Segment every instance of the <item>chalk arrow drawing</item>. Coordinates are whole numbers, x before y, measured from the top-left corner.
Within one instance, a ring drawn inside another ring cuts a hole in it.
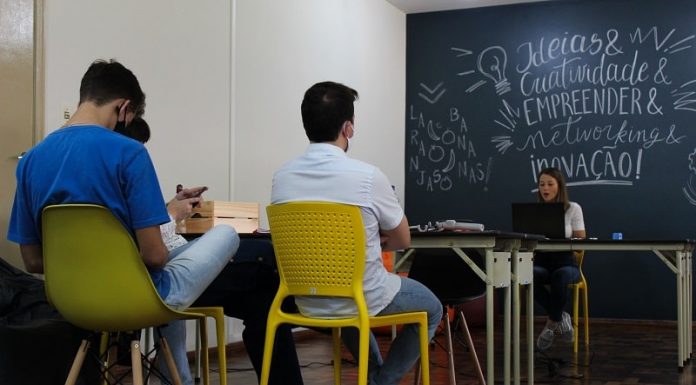
[[[426,101],[431,104],[435,104],[439,99],[446,91],[445,87],[441,88],[445,83],[441,82],[432,89],[420,82],[420,86],[427,92],[428,96],[420,91],[418,95]]]

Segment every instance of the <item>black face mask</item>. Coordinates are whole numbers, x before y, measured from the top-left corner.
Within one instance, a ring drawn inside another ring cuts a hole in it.
[[[124,121],[117,121],[113,131],[124,135],[126,134],[126,122]]]

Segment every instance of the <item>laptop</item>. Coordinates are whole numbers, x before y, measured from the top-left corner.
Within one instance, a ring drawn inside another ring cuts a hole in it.
[[[565,215],[563,203],[553,203],[527,202],[525,203],[512,203],[512,227],[514,232],[536,234],[540,234],[552,239],[565,239]]]

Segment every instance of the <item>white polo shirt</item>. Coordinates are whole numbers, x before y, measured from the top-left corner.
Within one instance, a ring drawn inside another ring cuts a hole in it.
[[[389,304],[400,289],[401,284],[399,276],[387,272],[382,262],[379,229],[394,230],[405,216],[402,209],[387,177],[376,167],[361,161],[349,158],[342,149],[332,144],[320,143],[310,143],[304,155],[285,164],[274,174],[271,200],[273,204],[295,201],[327,201],[360,206],[366,233],[366,262],[363,286],[365,297],[370,315],[376,315]],[[352,300],[336,298],[297,297],[295,301],[302,314],[315,317],[332,318],[338,315],[356,314],[356,309]]]

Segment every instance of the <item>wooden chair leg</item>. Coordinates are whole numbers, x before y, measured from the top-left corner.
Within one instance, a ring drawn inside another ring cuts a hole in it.
[[[90,343],[87,339],[83,339],[79,348],[76,354],[72,365],[65,383],[65,385],[74,385],[76,382],[78,377],[86,355],[87,350],[89,349]]]
[[[451,330],[451,325],[449,317],[448,307],[445,307],[443,313],[445,328],[446,347],[448,358],[449,385],[456,385],[456,377],[454,360],[453,345]]]
[[[130,342],[131,353],[132,375],[133,385],[143,385],[143,377],[141,357],[140,347],[140,343],[137,339]]]
[[[169,370],[172,381],[175,385],[182,385],[180,377],[170,349],[166,340],[163,336],[160,340],[162,352],[163,352],[167,366]],[[143,384],[135,384],[135,374],[134,372],[134,385],[141,385]],[[135,373],[135,361],[133,370]]]
[[[419,385],[421,382],[422,373],[421,364],[421,358],[419,358],[418,362],[417,360],[414,376],[414,385]]]
[[[459,316],[462,323],[462,327],[466,343],[470,351],[471,357],[476,369],[479,382],[482,385],[486,385],[486,381],[483,375],[481,366],[477,356],[476,350],[474,346],[472,338],[465,318],[463,312],[459,311]]]

